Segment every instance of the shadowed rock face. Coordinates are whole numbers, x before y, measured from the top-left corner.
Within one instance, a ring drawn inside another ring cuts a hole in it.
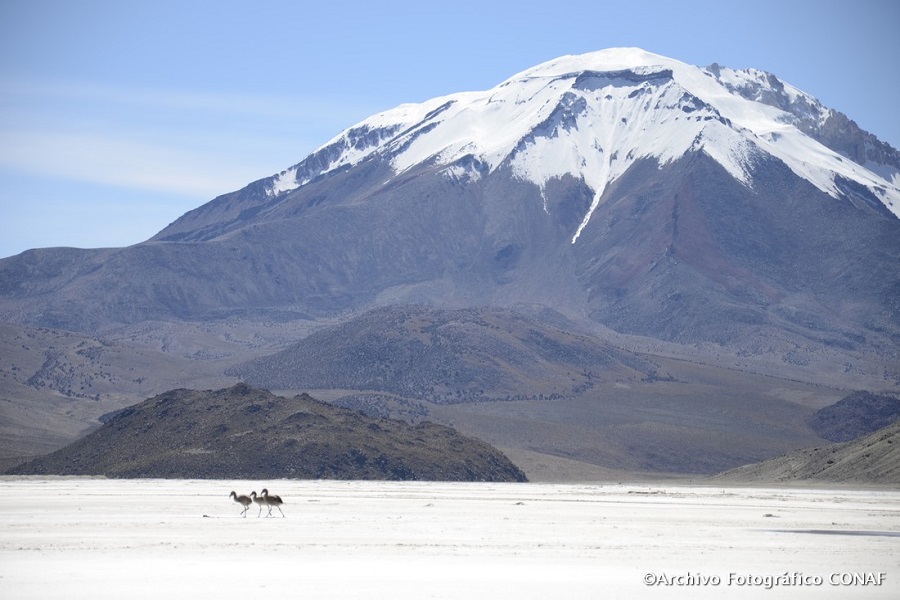
[[[526,476],[501,453],[482,441],[461,435],[450,428],[426,422],[415,426],[396,420],[368,418],[359,412],[333,407],[303,395],[288,399],[241,384],[218,391],[173,390],[124,410],[108,419],[103,427],[60,450],[12,469],[13,474],[105,475],[112,477],[176,478],[292,478],[481,481],[524,481]]]

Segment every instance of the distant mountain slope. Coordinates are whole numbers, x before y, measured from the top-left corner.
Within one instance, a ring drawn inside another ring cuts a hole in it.
[[[744,466],[727,472],[715,478],[716,480],[760,483],[771,482],[831,482],[869,484],[900,484],[900,423],[896,423],[853,441],[797,450],[763,462]]]
[[[809,420],[809,425],[817,434],[833,442],[844,442],[853,440],[887,426],[900,419],[900,400],[897,396],[860,391],[856,391],[834,404],[819,409]]]
[[[183,478],[307,478],[496,481],[523,481],[526,476],[499,451],[475,438],[465,437],[450,428],[428,423],[412,426],[400,421],[369,418],[357,412],[330,406],[304,395],[288,399],[241,384],[217,391],[172,390],[117,413],[100,429],[55,452],[12,469],[12,474],[106,475],[112,477]]]
[[[599,383],[634,382],[660,376],[651,362],[590,337],[564,331],[517,312],[504,309],[476,309],[442,310],[416,306],[392,306],[373,310],[335,327],[324,329],[271,356],[253,360],[226,371],[252,384],[272,389],[342,389],[380,391],[441,404],[495,400],[550,399],[574,396]]]
[[[134,330],[115,339],[99,339],[87,334],[0,322],[0,471],[24,460],[57,449],[96,427],[98,415],[129,405],[166,390],[178,387],[220,387],[235,383],[235,379],[222,375],[223,365],[234,348],[220,347],[223,358],[203,352],[204,344],[210,344],[201,331],[184,327],[177,328],[189,345],[176,349],[176,341],[165,342],[165,351],[140,343],[140,334]],[[156,329],[154,333],[164,337],[165,329]],[[195,359],[186,358],[185,354],[194,355]]]

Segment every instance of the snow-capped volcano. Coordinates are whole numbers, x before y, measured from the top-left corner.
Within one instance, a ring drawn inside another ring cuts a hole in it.
[[[694,66],[636,49],[614,49],[549,61],[513,76],[489,90],[453,94],[379,113],[345,130],[290,169],[215,199],[182,216],[147,242],[124,249],[82,253],[46,251],[0,261],[0,316],[53,326],[90,327],[155,319],[204,319],[222,315],[327,315],[398,303],[423,303],[446,307],[546,305],[563,314],[623,332],[679,342],[712,342],[797,358],[796,348],[809,344],[843,349],[888,347],[900,338],[900,271],[900,153],[808,95],[762,71]]]
[[[752,166],[760,155],[776,157],[798,175],[833,197],[844,195],[843,180],[862,185],[895,215],[900,217],[900,154],[871,136],[865,143],[888,148],[889,159],[856,161],[828,145],[821,132],[829,122],[843,116],[823,106],[814,98],[764,72],[753,69],[734,70],[714,65],[703,69],[635,48],[616,48],[578,56],[566,56],[523,71],[487,91],[458,93],[381,112],[340,133],[306,160],[274,177],[269,184],[269,193],[277,195],[301,186],[323,174],[352,166],[373,155],[385,158],[398,175],[418,165],[433,165],[450,178],[473,178],[506,166],[516,177],[540,186],[542,193],[548,181],[568,174],[580,179],[592,190],[593,200],[570,241],[576,242],[610,183],[619,178],[638,160],[653,159],[662,166],[692,151],[703,151],[743,184],[753,187]]]
[[[488,91],[459,93],[379,113],[346,130],[291,168],[205,203],[139,245],[98,250],[38,249],[0,260],[0,321],[50,329],[7,327],[0,344],[15,359],[3,373],[13,396],[30,403],[35,386],[46,386],[47,407],[60,407],[59,394],[86,397],[96,391],[120,397],[120,388],[165,380],[193,386],[244,358],[286,349],[252,365],[252,376],[267,387],[332,386],[353,404],[419,417],[443,403],[497,401],[486,408],[432,413],[482,427],[502,445],[591,463],[608,453],[617,469],[694,470],[699,461],[752,461],[814,438],[804,422],[824,389],[888,389],[900,382],[900,154],[835,111],[763,71],[701,68],[631,48],[557,59],[517,74]],[[110,334],[112,341],[64,341],[58,329],[82,332],[72,340]],[[115,339],[136,344],[115,360]],[[53,344],[40,353],[30,333]],[[161,347],[165,357],[142,352]]]

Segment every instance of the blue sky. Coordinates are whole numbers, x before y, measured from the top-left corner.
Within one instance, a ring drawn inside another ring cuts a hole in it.
[[[763,68],[845,114],[882,139],[900,148],[900,67],[900,3],[890,0],[827,1],[593,1],[492,2],[488,0],[344,2],[189,0],[118,1],[0,0],[0,258],[34,247],[61,246],[90,247],[124,246],[142,241],[191,208],[296,163],[341,130],[378,111],[455,92],[490,88],[519,71],[556,57],[618,46],[636,46],[692,64]]]

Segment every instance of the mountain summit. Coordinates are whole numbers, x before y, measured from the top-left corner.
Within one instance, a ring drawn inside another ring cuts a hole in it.
[[[651,159],[664,166],[694,151],[704,152],[744,185],[752,186],[753,165],[762,157],[774,157],[820,190],[835,198],[845,195],[848,187],[859,189],[874,206],[884,205],[893,215],[900,215],[900,153],[870,135],[863,134],[844,116],[770,74],[753,69],[735,70],[713,65],[703,69],[635,48],[616,48],[578,56],[568,56],[531,68],[484,92],[467,92],[436,98],[420,104],[407,104],[371,117],[342,132],[302,162],[261,183],[268,198],[282,197],[322,176],[353,167],[375,157],[389,164],[395,178],[427,164],[452,180],[471,180],[504,168],[521,180],[536,184],[545,195],[548,182],[569,175],[582,180],[592,192],[591,202],[571,238],[574,243],[590,220],[608,186],[641,160]],[[190,229],[186,218],[163,231],[158,239],[171,238]],[[844,129],[844,137],[833,133]]]
[[[35,250],[0,262],[0,315],[7,320],[81,330],[153,320],[212,320],[234,315],[312,318],[396,303],[424,303],[447,307],[533,305],[550,306],[570,319],[679,343],[711,342],[753,353],[774,352],[802,361],[822,345],[841,351],[894,349],[900,332],[900,153],[808,95],[762,71],[693,66],[637,49],[623,48],[560,58],[521,72],[489,90],[454,94],[381,112],[344,131],[293,167],[191,210],[148,241],[129,248],[93,251]]]

